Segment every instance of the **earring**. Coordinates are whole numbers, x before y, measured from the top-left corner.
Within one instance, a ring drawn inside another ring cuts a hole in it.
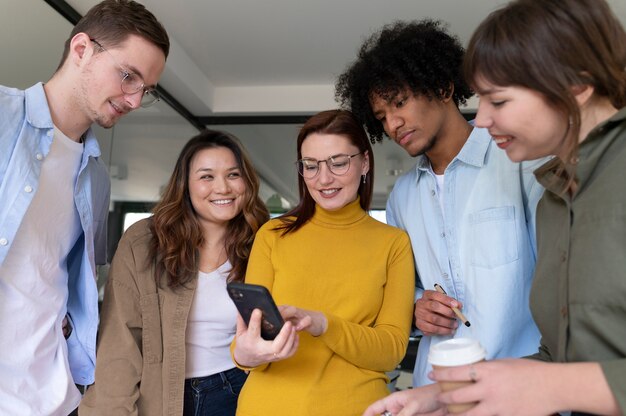
[[[366,175],[362,175],[362,183],[365,184],[366,182]]]

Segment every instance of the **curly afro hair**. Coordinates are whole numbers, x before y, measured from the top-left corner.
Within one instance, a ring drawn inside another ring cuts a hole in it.
[[[442,99],[452,94],[452,98],[456,105],[464,104],[474,93],[464,80],[462,67],[463,63],[464,50],[457,38],[447,33],[441,21],[428,19],[414,22],[395,22],[386,26],[366,40],[359,50],[358,57],[338,79],[335,88],[335,98],[345,108],[350,109],[365,126],[373,143],[382,140],[384,130],[381,123],[375,118],[370,105],[370,96],[377,95],[390,101],[399,93],[407,89],[432,99]]]

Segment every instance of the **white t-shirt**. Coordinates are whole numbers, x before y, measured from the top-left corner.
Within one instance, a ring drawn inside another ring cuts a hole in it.
[[[62,332],[62,321],[66,314],[68,291],[67,255],[76,242],[82,230],[78,213],[74,204],[74,191],[83,151],[83,144],[71,140],[55,128],[53,140],[48,154],[42,163],[38,190],[29,185],[22,191],[35,193],[4,262],[0,267],[0,415],[53,415],[66,416],[78,406],[81,396],[75,385],[70,372],[67,354],[67,344]]]
[[[212,272],[208,273],[199,272],[197,287],[193,298],[187,323],[186,338],[186,378],[203,377],[227,370],[234,367],[230,354],[230,345],[235,335],[237,311],[226,290],[226,278],[232,267],[228,261]]]
[[[444,201],[445,189],[445,175],[443,174],[440,175],[436,174],[435,175],[437,186],[437,194],[439,202],[440,207],[443,215],[445,217]]]

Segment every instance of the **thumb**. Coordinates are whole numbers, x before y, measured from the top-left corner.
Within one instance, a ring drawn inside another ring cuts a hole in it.
[[[261,327],[262,313],[260,309],[254,309],[251,315],[248,325],[248,331],[253,338],[257,338],[260,337]]]
[[[247,331],[247,327],[243,319],[240,314],[237,314],[236,330],[236,334],[237,336],[241,336],[243,334]]]

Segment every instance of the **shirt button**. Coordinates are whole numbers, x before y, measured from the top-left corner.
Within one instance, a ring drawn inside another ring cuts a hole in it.
[[[445,232],[442,232],[441,235],[442,238],[445,238]]]
[[[562,252],[561,255],[561,262],[563,262],[563,263],[567,261],[567,254],[566,252]]]
[[[431,190],[431,195],[433,196],[437,195],[436,194],[435,190]]]
[[[0,245],[5,246],[8,244],[8,240],[5,238],[0,238]]]
[[[43,160],[43,155],[41,153],[37,153],[35,157],[36,157],[36,159],[40,161]]]
[[[24,191],[28,193],[30,193],[34,190],[33,189],[32,187],[27,185],[26,187],[25,185]]]
[[[567,317],[567,307],[565,306],[563,306],[560,311],[561,315],[563,318]]]

